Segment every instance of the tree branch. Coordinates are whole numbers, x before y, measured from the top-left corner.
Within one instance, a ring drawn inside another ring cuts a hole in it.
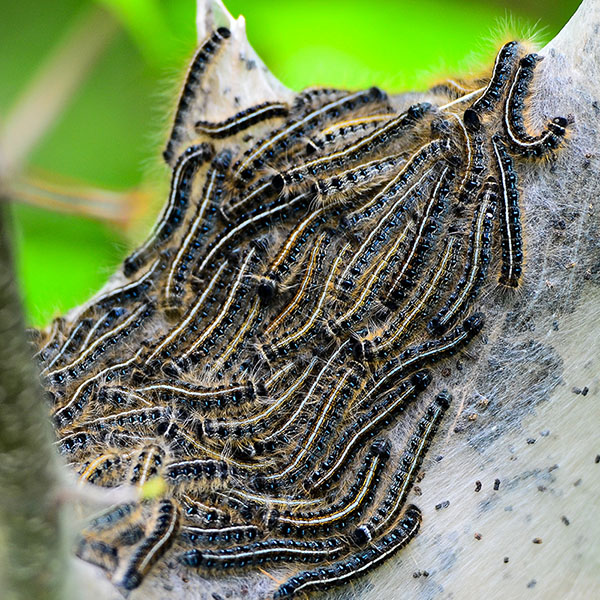
[[[25,339],[23,314],[14,271],[9,232],[9,211],[7,203],[0,200],[0,491],[0,533],[3,557],[0,561],[2,597],[8,600],[65,600],[65,584],[67,577],[68,538],[65,533],[63,513],[57,502],[57,490],[60,479],[59,463],[51,442],[52,437],[43,395],[31,359],[31,353]]]

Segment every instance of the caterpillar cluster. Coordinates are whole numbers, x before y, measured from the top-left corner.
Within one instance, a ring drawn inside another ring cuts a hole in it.
[[[483,87],[447,83],[429,91],[429,99],[398,113],[392,100],[378,88],[355,92],[315,88],[300,93],[290,102],[261,103],[219,122],[201,121],[184,134],[196,93],[231,34],[221,27],[201,46],[188,73],[164,158],[172,168],[171,192],[163,212],[149,239],[123,262],[121,285],[92,299],[73,319],[58,319],[36,342],[37,360],[50,402],[58,449],[81,479],[100,486],[137,485],[161,477],[166,491],[161,498],[115,507],[92,521],[81,535],[77,554],[105,569],[116,585],[127,591],[138,587],[158,562],[174,558],[181,567],[215,578],[236,572],[284,568],[284,581],[273,593],[273,598],[289,598],[301,591],[321,590],[350,581],[387,560],[418,534],[422,512],[407,499],[452,396],[446,391],[430,392],[441,364],[473,342],[485,326],[485,317],[477,308],[482,289],[491,281],[515,289],[523,279],[524,253],[516,163],[552,153],[563,143],[570,120],[554,117],[541,132],[529,131],[524,114],[538,58],[515,41],[503,46]],[[403,435],[404,447],[389,441]]]

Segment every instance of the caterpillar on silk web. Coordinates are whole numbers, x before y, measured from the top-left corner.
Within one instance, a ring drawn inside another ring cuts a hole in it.
[[[526,240],[519,176],[521,166],[558,151],[567,143],[572,117],[553,116],[541,131],[534,131],[527,118],[539,57],[517,41],[503,45],[484,84],[450,80],[397,111],[392,98],[378,88],[351,91],[314,87],[284,100],[273,97],[247,104],[211,120],[199,108],[208,86],[226,75],[226,60],[236,43],[229,28],[211,30],[193,59],[180,96],[164,156],[171,171],[171,188],[163,211],[147,240],[123,261],[119,286],[96,296],[79,311],[55,322],[45,335],[32,336],[44,388],[48,392],[58,447],[82,482],[107,487],[129,484],[145,490],[155,480],[162,481],[162,497],[117,506],[89,522],[78,544],[77,555],[104,568],[123,591],[135,589],[164,565],[211,579],[269,571],[285,564],[285,575],[272,576],[271,598],[282,599],[346,584],[383,564],[418,535],[422,517],[409,494],[451,403],[450,391],[439,392],[439,374],[451,357],[477,344],[487,322],[480,306],[483,290],[493,282],[512,289],[527,285]],[[390,443],[410,431],[403,448]]]

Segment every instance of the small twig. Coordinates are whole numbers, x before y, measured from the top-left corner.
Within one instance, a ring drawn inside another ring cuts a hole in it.
[[[40,177],[29,175],[19,177],[10,183],[10,194],[14,202],[20,202],[59,212],[85,216],[109,222],[126,229],[139,218],[143,211],[143,207],[149,204],[148,194],[142,189],[135,188],[121,192],[113,191],[68,181],[64,182],[56,181],[56,176]]]

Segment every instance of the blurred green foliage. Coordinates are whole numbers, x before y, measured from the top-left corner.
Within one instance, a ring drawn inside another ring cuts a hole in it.
[[[286,0],[231,0],[226,3],[233,15],[245,14],[250,41],[278,78],[294,89],[320,84],[345,87],[379,85],[393,91],[426,86],[442,74],[461,73],[489,58],[506,32],[526,35],[541,31],[540,42],[551,38],[574,12],[580,0],[502,2],[490,0]],[[156,211],[165,195],[169,176],[159,158],[181,78],[195,45],[195,0],[96,0],[117,18],[122,27],[57,121],[34,150],[29,162],[31,168],[76,178],[86,184],[124,191],[144,182],[151,185]],[[103,284],[133,243],[123,233],[103,223],[17,204],[14,208],[20,274],[30,323],[38,325],[82,302]],[[43,59],[67,32],[77,16],[90,8],[91,0],[1,0],[0,38],[3,42],[0,64],[0,115],[6,115]],[[139,240],[153,219],[151,214],[132,236]]]

